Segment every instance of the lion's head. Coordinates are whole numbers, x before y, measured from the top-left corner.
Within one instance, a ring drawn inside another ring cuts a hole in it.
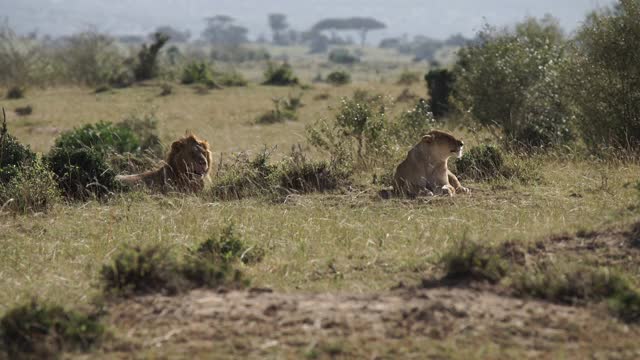
[[[461,157],[462,155],[464,143],[452,135],[446,132],[438,130],[432,130],[421,138],[421,144],[425,152],[430,154],[440,160],[445,160],[451,156]]]
[[[208,176],[211,164],[211,153],[207,141],[198,139],[195,135],[191,134],[184,137],[172,143],[171,148],[166,161],[177,175],[184,176],[190,179],[204,178]]]

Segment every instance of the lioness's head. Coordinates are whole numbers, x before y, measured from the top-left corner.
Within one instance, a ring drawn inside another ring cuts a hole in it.
[[[437,158],[444,160],[451,156],[455,156],[459,158],[462,156],[463,148],[464,144],[463,141],[459,140],[451,134],[443,131],[433,130],[423,136],[421,143],[425,144]]]
[[[211,154],[208,143],[203,140],[199,140],[195,135],[191,134],[172,143],[170,152],[167,158],[167,163],[173,168],[174,172],[192,177],[206,177],[209,171],[211,162]]]

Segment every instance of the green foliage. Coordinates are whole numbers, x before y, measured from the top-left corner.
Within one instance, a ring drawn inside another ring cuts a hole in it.
[[[101,279],[104,293],[109,296],[127,297],[153,293],[161,293],[169,295],[173,295],[199,287],[217,288],[222,286],[226,287],[241,288],[248,284],[239,270],[235,269],[232,263],[224,260],[219,256],[212,256],[204,251],[187,254],[183,261],[179,261],[176,255],[166,248],[158,245],[144,248],[137,246],[127,247],[115,256],[113,263],[103,266],[101,272]]]
[[[207,64],[203,62],[193,62],[186,65],[183,70],[181,81],[184,84],[203,84],[209,86],[215,84],[213,80],[213,73]]]
[[[446,115],[449,111],[449,99],[454,83],[454,75],[448,70],[443,69],[439,70],[430,70],[425,76],[425,80],[427,83],[428,92],[430,97],[429,104],[435,117],[438,118]]]
[[[233,87],[237,86],[238,87],[248,86],[248,81],[243,77],[241,73],[235,71],[231,71],[233,72],[214,73],[214,78],[216,83],[220,84],[222,86]]]
[[[265,79],[263,85],[290,86],[299,84],[299,80],[295,75],[291,66],[287,63],[282,63],[281,65],[277,65],[271,62],[269,62],[267,69],[264,74]]]
[[[23,214],[31,212],[46,212],[59,200],[60,194],[53,173],[45,166],[40,158],[28,164],[19,167],[17,173],[8,182],[0,184],[0,207],[19,213]]]
[[[582,137],[591,150],[596,151],[609,147],[630,150],[636,150],[640,145],[640,83],[640,70],[637,64],[640,57],[640,47],[631,45],[640,43],[640,3],[636,0],[620,0],[614,9],[597,12],[589,15],[576,37],[570,58],[571,63],[566,72],[566,85],[568,85],[568,95],[575,105],[578,113],[577,122]]]
[[[606,301],[610,311],[616,316],[628,322],[634,322],[640,320],[640,293],[634,289],[628,280],[620,275],[612,272],[605,268],[593,268],[581,265],[573,265],[545,262],[533,268],[527,268],[514,279],[512,285],[517,296],[529,296],[559,303],[575,305],[593,302]]]
[[[120,87],[124,87],[130,85],[133,79],[133,75],[125,65],[125,59],[120,53],[112,38],[103,34],[92,31],[86,31],[81,33],[75,34],[65,39],[64,48],[64,55],[61,57],[66,80],[72,82],[92,86],[108,84]]]
[[[29,147],[21,144],[10,134],[8,132],[6,125],[6,116],[0,129],[0,183],[8,183],[19,171],[22,166],[34,160],[36,154],[32,152]]]
[[[307,127],[307,138],[312,145],[328,152],[332,157],[332,161],[341,164],[350,164],[355,156],[360,165],[370,165],[386,157],[390,147],[389,126],[385,113],[386,109],[381,97],[370,98],[366,92],[355,92],[352,99],[343,98],[334,122],[321,120],[312,125]]]
[[[60,352],[67,351],[88,351],[102,340],[105,330],[96,318],[72,311],[68,311],[61,307],[38,302],[34,300],[29,303],[12,309],[5,314],[0,321],[0,336],[2,340],[2,347],[10,358],[57,358]]]
[[[125,296],[138,295],[157,292],[171,295],[175,294],[186,286],[184,279],[179,276],[179,266],[175,256],[166,247],[154,246],[144,248],[137,246],[132,246],[124,249],[115,256],[112,264],[102,266],[100,274],[104,292],[109,295]]]
[[[138,62],[134,68],[133,72],[137,81],[141,81],[151,79],[157,76],[158,70],[158,63],[157,61],[158,55],[161,49],[169,40],[169,36],[160,32],[153,33],[153,43],[148,47],[145,43],[138,54]]]
[[[400,143],[407,145],[412,145],[418,142],[422,136],[432,130],[436,123],[434,116],[431,111],[429,104],[424,99],[419,99],[414,107],[402,113],[397,121],[392,124],[391,133]]]
[[[263,61],[268,60],[272,57],[266,49],[254,49],[241,46],[233,46],[217,46],[211,50],[210,55],[211,60],[216,61],[228,62],[235,64],[252,61]]]
[[[351,82],[351,76],[348,72],[344,71],[334,71],[327,75],[326,81],[330,84],[338,86],[347,84]]]
[[[26,91],[24,87],[20,86],[12,86],[12,87],[8,89],[6,96],[7,99],[20,99],[24,97]]]
[[[262,261],[264,254],[264,249],[260,247],[256,246],[249,247],[237,233],[232,222],[221,229],[221,231],[200,244],[194,253],[205,257],[228,262],[239,260],[246,264],[252,264]]]
[[[397,82],[398,85],[402,85],[409,86],[420,81],[420,75],[417,73],[406,70],[401,73]]]
[[[328,56],[329,61],[334,63],[346,65],[350,65],[356,63],[360,61],[359,57],[355,55],[350,53],[348,49],[338,48],[331,51]]]
[[[533,159],[529,159],[512,154],[508,154],[504,152],[498,147],[489,144],[485,144],[472,148],[455,161],[455,172],[459,178],[466,179],[471,179],[480,181],[501,180],[516,180],[522,183],[534,183],[541,180],[540,174],[538,168]]]
[[[462,177],[477,180],[486,180],[499,178],[507,175],[506,162],[503,152],[497,147],[493,145],[481,145],[472,148],[456,161],[456,165],[457,174]]]
[[[466,239],[457,243],[441,256],[438,262],[443,268],[445,272],[445,278],[449,280],[463,280],[486,281],[493,283],[499,282],[507,273],[508,267],[508,263],[503,260],[498,252],[494,249]]]
[[[105,154],[111,151],[122,153],[129,152],[133,152],[140,148],[140,141],[134,132],[126,126],[121,126],[108,122],[99,122],[95,124],[88,124],[62,134],[55,141],[54,147],[61,148],[69,150],[84,149],[88,148],[94,151]]]
[[[92,197],[103,197],[117,190],[121,190],[121,186],[115,181],[115,174],[108,164],[105,153],[90,148],[54,147],[47,156],[46,160],[48,165],[55,174],[60,188],[65,196],[75,199],[82,200]]]
[[[172,94],[173,92],[173,88],[170,84],[166,83],[164,83],[160,85],[161,89],[160,96],[167,96]]]
[[[454,96],[458,106],[464,113],[469,112],[476,121],[489,128],[497,127],[501,132],[507,144],[540,147],[565,143],[571,139],[571,129],[570,124],[572,117],[568,101],[562,95],[563,80],[559,71],[565,60],[563,35],[555,20],[549,16],[539,21],[531,18],[517,25],[514,31],[504,31],[500,32],[487,28],[479,34],[481,40],[480,44],[462,49],[459,53],[459,59],[455,72],[455,83]]]

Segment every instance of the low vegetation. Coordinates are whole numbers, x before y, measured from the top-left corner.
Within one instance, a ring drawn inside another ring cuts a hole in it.
[[[291,66],[287,63],[283,63],[278,65],[269,61],[267,68],[264,73],[264,80],[263,85],[287,86],[298,85],[299,81],[295,75]]]
[[[326,80],[327,83],[338,86],[347,84],[351,82],[351,77],[349,73],[345,71],[334,71],[327,75]]]
[[[6,313],[0,321],[0,337],[2,341],[2,348],[10,358],[47,358],[58,357],[61,352],[78,351],[87,351],[99,344],[104,337],[105,331],[104,326],[98,322],[95,316],[90,316],[73,311],[66,310],[62,307],[33,300],[26,304],[14,308]]]

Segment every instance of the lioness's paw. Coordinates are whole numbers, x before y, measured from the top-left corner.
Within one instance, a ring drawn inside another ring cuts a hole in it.
[[[470,194],[471,192],[472,191],[468,188],[461,186],[455,191],[458,192],[466,194]]]
[[[455,194],[455,189],[450,185],[444,185],[442,188],[442,195],[447,196],[454,196]]]

